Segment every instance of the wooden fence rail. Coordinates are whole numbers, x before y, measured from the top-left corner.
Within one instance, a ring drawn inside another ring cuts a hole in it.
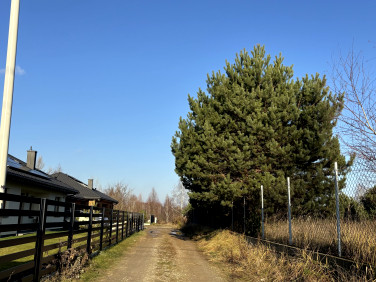
[[[115,244],[134,233],[144,229],[144,219],[143,214],[117,210],[80,205],[73,203],[60,202],[42,198],[35,198],[10,194],[0,193],[0,200],[19,203],[20,209],[0,209],[0,219],[8,218],[7,222],[15,222],[10,224],[0,224],[0,235],[4,238],[0,238],[0,281],[39,281],[42,276],[57,270],[56,258],[65,251],[72,249],[83,251],[91,255],[99,252],[105,248]],[[22,203],[30,203],[31,210],[22,210]],[[24,218],[34,221],[32,223],[23,223]],[[21,236],[8,236],[17,234],[25,234]]]

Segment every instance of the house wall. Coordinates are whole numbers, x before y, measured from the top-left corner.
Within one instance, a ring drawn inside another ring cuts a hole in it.
[[[26,194],[29,196],[37,198],[44,198],[54,200],[59,197],[61,202],[65,202],[66,195],[65,194],[53,191],[49,191],[46,189],[23,183],[21,183],[10,180],[11,181],[7,181],[6,186],[8,188],[7,193],[10,194],[21,195]],[[32,223],[36,221],[36,218],[31,216],[23,216],[19,218],[18,216],[10,216],[6,217],[2,217],[1,224],[19,224]],[[39,204],[23,203],[21,208],[24,210],[39,210]],[[5,209],[20,209],[20,203],[18,202],[7,201],[5,205]],[[48,216],[46,219],[47,222],[63,222],[64,217],[56,217]],[[16,235],[9,232],[4,232],[0,234],[1,236],[8,235]],[[55,206],[48,206],[48,211],[55,211]],[[64,212],[64,207],[58,207],[58,212]]]

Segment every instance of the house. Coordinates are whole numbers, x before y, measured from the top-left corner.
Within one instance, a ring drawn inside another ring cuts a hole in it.
[[[66,184],[61,182],[36,168],[36,162],[37,152],[31,149],[27,151],[27,161],[25,162],[9,154],[7,160],[7,170],[6,183],[3,192],[5,193],[40,198],[44,198],[61,202],[65,202],[67,197],[78,193],[78,191]],[[2,201],[0,208],[30,210],[39,210],[39,204],[22,203],[9,201]],[[31,216],[9,216],[7,217],[0,217],[0,224],[14,224],[33,223],[36,219]],[[64,212],[64,207],[55,206],[49,206],[48,211]],[[63,221],[63,217],[57,217],[51,218],[47,217],[47,222],[52,221],[56,222]]]
[[[118,204],[118,201],[103,193],[97,190],[93,186],[93,179],[88,179],[88,185],[79,180],[67,174],[60,172],[50,175],[55,179],[68,185],[78,191],[79,193],[71,195],[67,198],[67,201],[76,203],[82,205],[90,206],[103,207],[110,209],[113,209],[114,204]]]

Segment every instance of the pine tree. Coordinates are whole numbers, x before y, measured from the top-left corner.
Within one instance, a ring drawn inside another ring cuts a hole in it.
[[[286,213],[286,176],[291,176],[292,182],[293,201],[296,213],[329,213],[332,209],[334,161],[338,162],[342,175],[345,176],[352,161],[347,162],[340,152],[338,139],[334,137],[332,131],[342,107],[343,96],[333,96],[326,86],[326,80],[317,75],[294,80],[292,67],[284,66],[282,55],[276,56],[272,63],[270,55],[265,55],[265,47],[255,46],[250,56],[245,49],[237,55],[233,64],[226,62],[225,73],[213,73],[207,77],[207,94],[199,89],[196,99],[188,95],[190,110],[186,119],[180,118],[179,129],[173,138],[171,146],[175,159],[176,171],[186,189],[190,190],[190,200],[193,208],[211,209],[217,215],[229,214],[231,206],[240,204],[242,198],[246,197],[249,211],[255,213],[259,204],[259,190],[262,183],[265,188],[265,200],[270,213]],[[345,180],[344,176],[340,184],[342,188]]]

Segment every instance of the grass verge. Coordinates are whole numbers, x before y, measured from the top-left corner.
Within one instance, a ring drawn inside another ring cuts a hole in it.
[[[94,281],[106,275],[106,270],[116,263],[120,257],[124,255],[125,251],[136,243],[145,234],[145,231],[141,231],[133,234],[116,245],[106,249],[90,260],[85,251],[82,252],[72,249],[68,252],[62,254],[55,263],[59,264],[60,268],[60,273],[56,272],[50,275],[43,277],[41,281],[57,282],[58,281]]]
[[[300,256],[289,257],[285,255],[276,253],[272,250],[261,244],[253,245],[248,243],[243,235],[236,234],[226,230],[217,230],[206,235],[196,237],[200,248],[211,260],[225,269],[231,281],[315,281],[369,281],[368,277],[348,273],[337,269],[335,270],[327,265],[318,262],[306,253],[302,252]]]
[[[120,257],[124,255],[124,252],[132,246],[142,237],[146,234],[145,230],[138,232],[133,234],[118,244],[101,252],[98,256],[94,257],[85,268],[83,273],[80,277],[80,281],[94,281],[105,274],[107,269],[108,269],[117,262]]]

